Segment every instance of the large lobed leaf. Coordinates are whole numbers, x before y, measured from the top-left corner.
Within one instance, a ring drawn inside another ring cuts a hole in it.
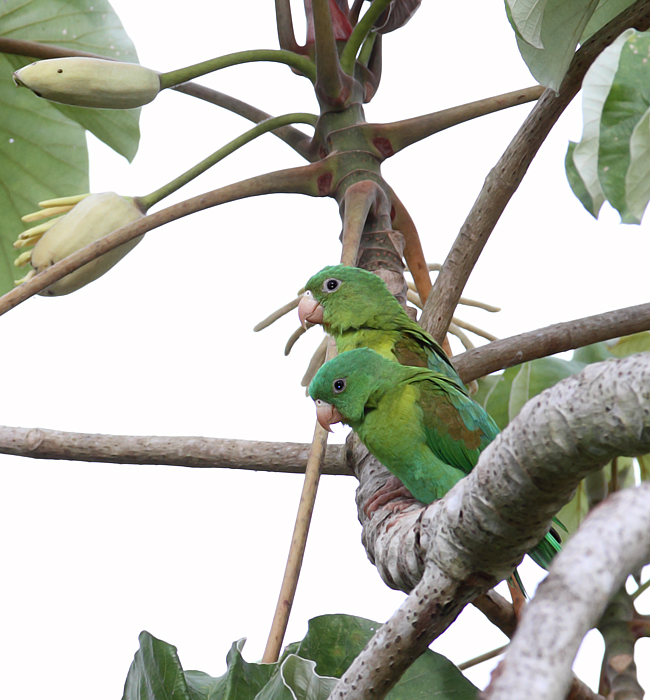
[[[565,164],[569,182],[578,199],[593,216],[597,217],[602,203],[606,200],[618,211],[624,223],[639,223],[650,199],[650,71],[648,60],[650,53],[650,32],[641,33],[630,28],[602,53],[587,73],[583,86],[583,111],[584,123],[582,140],[576,145],[570,143]]]
[[[11,244],[25,227],[19,217],[37,209],[39,201],[88,191],[88,159],[84,129],[88,129],[119,153],[131,160],[136,153],[139,141],[138,110],[96,110],[70,107],[49,102],[37,97],[27,90],[16,88],[11,77],[14,70],[31,62],[29,58],[0,53],[0,108],[2,115],[0,132],[0,295],[13,288],[13,280],[24,275],[26,271],[18,269],[12,264],[17,255]],[[0,34],[6,37],[49,43],[130,61],[138,61],[134,47],[107,0],[77,0],[73,3],[59,0],[5,0],[0,5]]]
[[[532,74],[542,85],[558,90],[564,76],[579,43],[583,42],[612,19],[632,4],[635,0],[506,0],[506,8],[508,19],[515,32],[519,49],[522,56]]]
[[[542,85],[558,90],[564,76],[587,25],[599,4],[598,0],[505,0],[509,20],[516,32],[518,47],[523,58],[532,74]]]
[[[5,0],[0,7],[0,35],[10,38],[34,41],[101,55],[129,62],[138,62],[136,50],[120,21],[107,0],[77,0],[73,3],[60,0]],[[137,152],[139,137],[139,110],[95,110],[51,103],[65,115],[93,133],[113,149],[131,161]],[[14,70],[31,63],[34,59],[6,54]],[[35,102],[43,102],[38,98],[32,96]]]
[[[247,663],[241,655],[244,639],[234,643],[227,656],[227,672],[216,679],[202,672],[183,670],[175,647],[155,638],[146,631],[140,634],[140,648],[136,653],[126,680],[123,700],[327,700],[336,682],[379,627],[379,623],[347,615],[328,615],[311,619],[305,640],[288,646],[279,662],[273,664]],[[388,696],[392,700],[415,700],[436,696],[451,700],[475,700],[478,691],[449,660],[429,650],[411,666]]]

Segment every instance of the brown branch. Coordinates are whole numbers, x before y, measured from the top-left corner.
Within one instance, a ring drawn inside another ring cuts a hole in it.
[[[40,59],[58,58],[67,57],[78,57],[101,58],[107,60],[116,60],[114,58],[93,53],[91,53],[44,43],[14,39],[0,36],[0,52],[5,53],[30,57]]]
[[[171,89],[205,101],[232,112],[254,123],[259,123],[272,117],[269,114],[247,103],[229,95],[193,82],[186,82]],[[283,141],[304,158],[310,162],[314,162],[318,158],[313,153],[311,148],[312,138],[292,126],[284,126],[270,132]]]
[[[290,0],[275,0],[277,30],[280,48],[297,53],[304,53],[304,50],[297,43],[294,30],[291,11]]]
[[[254,123],[258,123],[270,118],[269,114],[245,102],[221,92],[206,87],[194,82],[188,82],[171,88],[176,91],[205,101],[232,112]],[[0,37],[0,52],[42,59],[70,57],[80,57],[99,58],[107,60],[116,60],[114,58],[43,43]],[[282,140],[308,161],[312,162],[317,159],[310,153],[311,138],[292,126],[285,126],[270,132]]]
[[[439,341],[443,338],[463,289],[491,233],[512,196],[517,189],[535,155],[553,126],[580,88],[585,73],[599,54],[627,28],[632,27],[645,32],[650,26],[650,1],[638,0],[584,43],[574,57],[557,94],[549,88],[545,91],[496,165],[489,174],[479,195],[460,231],[435,282],[421,318],[422,325]]]
[[[400,151],[409,146],[443,130],[482,116],[523,104],[538,100],[544,91],[542,86],[538,85],[475,101],[429,114],[387,124],[372,124],[365,128],[371,128],[374,136],[389,140],[391,147],[391,155]]]
[[[361,240],[369,214],[376,215],[378,209],[388,209],[388,200],[384,191],[377,182],[370,180],[362,180],[349,186],[342,197],[341,204],[343,224],[342,233],[342,245],[341,264],[351,266],[356,264]]]
[[[279,657],[294,600],[302,564],[322,468],[326,457],[328,433],[317,423],[305,472],[305,477],[286,566],[270,632],[262,659],[262,663],[276,663]]]
[[[467,382],[505,368],[558,353],[611,339],[628,335],[650,329],[650,303],[648,303],[557,324],[496,341],[453,357],[453,362],[463,381]]]
[[[417,229],[408,211],[392,189],[390,195],[395,214],[392,222],[395,230],[400,231],[404,237],[404,258],[413,277],[416,289],[422,302],[426,301],[432,287],[427,263]]]
[[[193,468],[218,468],[252,470],[304,475],[308,456],[311,445],[298,443],[282,443],[200,437],[170,436],[138,436],[77,433],[43,429],[0,426],[0,453],[37,459],[65,460],[121,464],[166,465]],[[334,475],[352,475],[345,461],[345,448],[341,445],[329,445],[323,468],[323,474]]]
[[[645,694],[637,679],[637,669],[634,659],[634,647],[638,638],[635,634],[631,624],[634,619],[634,604],[624,585],[610,601],[597,627],[603,638],[605,645],[605,651],[603,659],[599,692],[612,700],[641,700]]]
[[[50,267],[6,294],[0,297],[0,316],[87,263],[123,244],[153,229],[201,210],[229,202],[253,196],[283,192],[299,193],[314,196],[322,196],[317,183],[318,175],[326,171],[321,162],[306,166],[274,172],[255,177],[214,190],[173,205],[125,226],[92,243]]]
[[[350,94],[352,80],[341,69],[335,38],[331,12],[328,0],[309,0],[312,7],[315,43],[317,79],[315,87],[318,98],[328,106],[338,109],[343,109]]]

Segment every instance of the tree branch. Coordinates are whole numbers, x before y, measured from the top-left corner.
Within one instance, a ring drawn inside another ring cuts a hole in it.
[[[633,599],[627,592],[624,583],[611,599],[604,612],[597,626],[603,638],[605,645],[601,674],[600,693],[613,700],[642,700],[644,692],[638,681],[636,664],[634,658],[634,647],[638,639],[633,626],[635,611]]]
[[[638,0],[584,43],[574,57],[557,94],[553,90],[547,89],[532,110],[499,161],[489,174],[479,195],[460,231],[435,282],[421,318],[422,325],[439,341],[443,338],[466,282],[491,233],[512,196],[518,187],[535,155],[554,124],[580,88],[584,75],[597,56],[629,26],[644,31],[650,27],[650,1]]]
[[[272,117],[269,114],[251,105],[236,98],[204,86],[194,82],[187,82],[172,88],[176,91],[203,100],[232,112],[254,123],[259,123]],[[309,162],[317,160],[310,148],[312,139],[301,131],[288,125],[274,130],[271,133],[283,141]]]
[[[198,98],[237,114],[250,121],[258,123],[272,116],[247,103],[228,95],[193,82],[187,82],[172,88],[173,90]],[[43,43],[0,37],[0,52],[42,59],[68,57],[74,56],[79,57],[100,58],[106,60],[116,60],[111,57],[76,50]],[[271,132],[312,163],[316,158],[310,154],[309,147],[311,139],[296,128],[284,127]]]
[[[333,698],[383,698],[411,662],[454,620],[465,604],[511,574],[513,567],[544,535],[554,514],[570,500],[579,481],[615,456],[643,454],[650,449],[650,353],[643,353],[620,360],[589,365],[583,372],[566,379],[528,402],[508,427],[484,450],[475,469],[442,499],[424,508],[414,500],[395,501],[375,511],[370,519],[365,515],[366,498],[373,493],[371,481],[385,479],[382,466],[368,459],[356,467],[363,475],[358,498],[365,547],[387,585],[405,590],[415,586],[404,603],[357,658],[334,689]],[[589,580],[574,565],[572,573]]]
[[[557,324],[496,341],[453,357],[452,360],[463,381],[467,382],[505,368],[558,353],[615,338],[643,331],[650,330],[650,303],[617,310]]]
[[[281,49],[298,53],[302,53],[301,47],[296,42],[291,11],[290,0],[275,0],[277,30],[279,43]]]
[[[396,153],[407,147],[443,130],[482,116],[539,99],[544,91],[542,86],[537,85],[465,104],[425,115],[387,124],[372,124],[365,128],[372,128],[373,136],[386,139],[390,142],[392,154]]]
[[[404,235],[404,258],[413,277],[416,289],[423,303],[425,302],[432,287],[428,268],[417,229],[407,209],[391,188],[390,194],[395,213],[393,220],[393,227]]]
[[[282,443],[200,437],[139,436],[90,434],[31,428],[0,426],[0,453],[38,459],[82,461],[120,464],[167,465],[194,468],[227,468],[297,474],[304,474],[307,460],[311,445],[296,443]],[[337,475],[352,475],[345,461],[345,448],[341,445],[328,445],[322,474]]]
[[[351,79],[341,69],[335,39],[329,0],[311,0],[315,41],[316,59],[316,95],[328,106],[341,109],[345,104],[350,92]]]
[[[498,671],[482,697],[492,700],[525,698],[534,697],[538,700],[547,700],[564,697],[569,687],[572,664],[583,637],[598,622],[610,599],[623,585],[628,575],[650,561],[650,484],[645,483],[637,488],[624,490],[613,495],[595,509],[555,560],[547,577],[540,585],[536,596],[525,611],[517,632]]]
[[[153,229],[198,211],[229,202],[253,196],[282,192],[300,193],[312,196],[323,196],[318,187],[318,176],[327,171],[327,167],[321,162],[306,166],[269,173],[242,181],[205,193],[168,207],[125,226],[90,244],[46,269],[11,291],[0,297],[0,316],[82,266],[121,245]]]
[[[383,209],[390,208],[386,194],[377,182],[370,180],[362,180],[349,186],[342,197],[341,204],[343,224],[342,233],[342,247],[341,264],[348,265],[356,265],[360,243],[369,214],[379,208]]]

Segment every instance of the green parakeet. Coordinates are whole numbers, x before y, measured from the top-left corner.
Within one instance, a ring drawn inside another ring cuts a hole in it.
[[[339,353],[361,347],[369,347],[388,359],[405,365],[426,367],[447,377],[462,391],[466,390],[455,369],[441,346],[408,315],[380,277],[363,269],[340,265],[326,267],[308,281],[298,308],[299,316],[304,327],[310,324],[322,324],[325,330],[335,338]]]
[[[387,360],[370,348],[359,348],[340,354],[321,367],[310,384],[309,393],[316,404],[319,423],[328,431],[331,424],[342,421],[352,428],[371,453],[399,479],[417,499],[427,504],[443,496],[476,465],[480,454],[499,432],[498,427],[484,409],[456,386],[449,378],[425,368],[406,366]],[[529,553],[532,559],[545,570],[560,546],[552,531]]]

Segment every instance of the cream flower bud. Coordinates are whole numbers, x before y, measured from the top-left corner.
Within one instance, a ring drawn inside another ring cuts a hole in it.
[[[98,194],[92,194],[76,204],[72,210],[57,220],[42,236],[31,252],[31,264],[36,272],[40,272],[50,266],[89,244],[126,225],[143,217],[142,213],[131,201],[113,192]],[[110,269],[142,240],[143,235],[99,257],[46,288],[40,294],[50,296],[64,295],[77,290],[98,278]]]
[[[20,87],[27,87],[38,96],[48,100],[65,104],[85,107],[111,109],[125,109],[139,107],[152,101],[161,89],[159,75],[154,71],[137,64],[82,57],[71,57],[37,61],[20,69],[13,74],[16,85]]]

